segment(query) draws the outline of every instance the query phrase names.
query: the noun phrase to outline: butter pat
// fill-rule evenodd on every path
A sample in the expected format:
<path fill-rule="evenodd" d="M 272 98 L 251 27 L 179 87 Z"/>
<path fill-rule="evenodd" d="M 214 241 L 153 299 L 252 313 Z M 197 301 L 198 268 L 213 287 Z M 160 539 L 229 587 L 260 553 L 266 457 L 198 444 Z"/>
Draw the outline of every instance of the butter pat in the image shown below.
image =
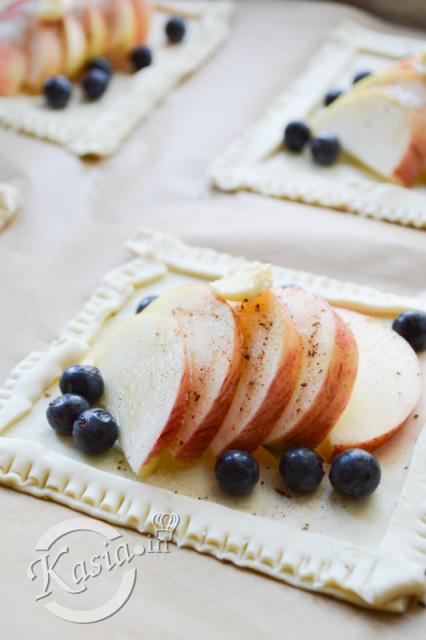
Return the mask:
<path fill-rule="evenodd" d="M 273 278 L 271 265 L 256 262 L 231 269 L 227 275 L 222 278 L 211 283 L 211 287 L 214 292 L 222 298 L 234 301 L 239 301 L 248 300 L 259 295 L 264 291 L 272 286 Z"/>

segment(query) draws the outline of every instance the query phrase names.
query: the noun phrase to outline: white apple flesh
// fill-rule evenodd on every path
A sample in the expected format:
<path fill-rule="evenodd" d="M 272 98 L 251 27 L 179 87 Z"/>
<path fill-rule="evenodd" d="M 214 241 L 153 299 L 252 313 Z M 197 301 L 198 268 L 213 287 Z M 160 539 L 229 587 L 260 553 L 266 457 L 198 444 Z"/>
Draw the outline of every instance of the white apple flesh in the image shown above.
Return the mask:
<path fill-rule="evenodd" d="M 243 339 L 243 351 L 240 380 L 230 408 L 219 431 L 211 444 L 211 449 L 217 457 L 227 449 L 236 448 L 252 451 L 260 446 L 290 399 L 298 374 L 302 353 L 302 343 L 298 332 L 287 309 L 275 291 L 268 289 L 263 293 L 242 304 L 238 311 L 239 324 Z"/>
<path fill-rule="evenodd" d="M 403 338 L 376 319 L 355 312 L 339 309 L 338 313 L 351 328 L 357 341 L 359 352 L 359 369 L 352 396 L 345 411 L 321 447 L 321 452 L 331 459 L 345 449 L 357 447 L 372 451 L 386 442 L 398 432 L 415 409 L 421 394 L 421 376 L 418 357 L 410 346 Z"/>
<path fill-rule="evenodd" d="M 191 385 L 186 413 L 180 430 L 171 446 L 171 454 L 177 459 L 187 462 L 195 460 L 203 454 L 216 434 L 230 406 L 240 376 L 241 346 L 240 333 L 234 312 L 228 303 L 218 298 L 207 286 L 195 285 L 187 285 L 169 291 L 151 304 L 143 313 L 163 313 L 175 319 L 186 336 L 191 365 Z"/>
<path fill-rule="evenodd" d="M 78 73 L 83 67 L 87 59 L 88 44 L 87 37 L 84 27 L 72 14 L 65 16 L 63 20 L 63 32 L 65 52 L 65 66 L 64 71 L 65 75 L 72 77 Z"/>
<path fill-rule="evenodd" d="M 357 374 L 358 358 L 357 346 L 352 332 L 326 301 L 315 295 L 299 288 L 286 288 L 278 291 L 292 318 L 302 338 L 303 356 L 299 377 L 289 402 L 266 439 L 266 444 L 273 448 L 300 446 L 314 447 L 322 441 L 340 418 L 350 398 Z"/>
<path fill-rule="evenodd" d="M 102 404 L 118 421 L 120 432 L 120 443 L 129 465 L 137 475 L 142 476 L 152 471 L 159 457 L 169 445 L 180 425 L 185 411 L 189 388 L 190 372 L 185 338 L 178 326 L 171 318 L 153 313 L 135 315 L 121 324 L 94 353 L 94 361 L 101 371 L 106 386 Z"/>
<path fill-rule="evenodd" d="M 87 54 L 88 58 L 94 58 L 98 56 L 102 56 L 106 51 L 108 46 L 109 36 L 107 17 L 101 7 L 96 4 L 93 0 L 88 1 L 86 0 L 83 16 L 87 35 L 87 41 L 88 45 Z"/>

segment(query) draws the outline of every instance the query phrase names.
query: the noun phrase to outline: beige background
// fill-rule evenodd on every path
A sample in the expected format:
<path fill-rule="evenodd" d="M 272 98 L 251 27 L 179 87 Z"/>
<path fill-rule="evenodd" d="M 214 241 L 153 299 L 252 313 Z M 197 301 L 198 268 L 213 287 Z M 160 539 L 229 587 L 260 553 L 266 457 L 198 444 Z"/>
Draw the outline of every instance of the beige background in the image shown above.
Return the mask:
<path fill-rule="evenodd" d="M 4 378 L 13 365 L 29 351 L 44 347 L 77 312 L 105 272 L 128 257 L 122 243 L 142 224 L 179 234 L 187 241 L 272 262 L 370 284 L 390 291 L 415 293 L 426 289 L 425 233 L 318 208 L 271 200 L 251 194 L 227 195 L 210 192 L 205 176 L 209 161 L 261 114 L 272 98 L 294 79 L 321 39 L 321 35 L 345 16 L 358 17 L 364 24 L 396 30 L 349 8 L 319 2 L 239 2 L 235 30 L 225 48 L 200 72 L 173 93 L 112 159 L 99 163 L 83 163 L 60 148 L 8 132 L 0 131 L 0 181 L 8 180 L 22 187 L 24 206 L 18 217 L 0 236 L 0 378 Z M 34 601 L 35 589 L 25 576 L 28 563 L 34 558 L 34 545 L 49 526 L 74 515 L 71 511 L 8 490 L 0 489 L 1 637 L 22 638 L 28 634 L 48 640 L 75 638 L 183 638 L 268 638 L 276 636 L 303 638 L 312 633 L 319 640 L 341 633 L 348 640 L 359 638 L 424 638 L 426 615 L 419 607 L 403 618 L 370 613 L 290 587 L 185 550 L 173 549 L 170 555 L 141 558 L 137 587 L 128 604 L 114 617 L 97 625 L 77 626 L 56 619 Z M 139 535 L 126 531 L 126 540 L 135 545 Z"/>
<path fill-rule="evenodd" d="M 378 15 L 395 21 L 400 23 L 403 22 L 417 27 L 426 25 L 426 3 L 422 0 L 404 0 L 402 3 L 401 0 L 334 0 L 340 2 L 345 2 L 370 11 Z"/>

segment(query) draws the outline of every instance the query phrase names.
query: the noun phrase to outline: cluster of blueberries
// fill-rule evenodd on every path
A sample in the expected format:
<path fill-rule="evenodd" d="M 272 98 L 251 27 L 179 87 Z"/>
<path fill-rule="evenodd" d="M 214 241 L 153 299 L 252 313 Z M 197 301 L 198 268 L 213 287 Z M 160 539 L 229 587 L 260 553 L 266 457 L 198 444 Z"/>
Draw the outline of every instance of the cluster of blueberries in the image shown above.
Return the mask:
<path fill-rule="evenodd" d="M 294 152 L 301 153 L 308 143 L 314 161 L 318 164 L 324 166 L 330 166 L 336 161 L 341 151 L 341 145 L 337 137 L 329 133 L 321 133 L 316 136 L 312 136 L 312 133 L 308 125 L 304 121 L 296 120 L 289 123 L 285 129 L 283 142 L 286 148 Z M 342 89 L 332 89 L 324 97 L 324 106 L 328 106 L 343 94 Z M 353 77 L 353 85 L 372 74 L 370 71 L 360 71 Z"/>
<path fill-rule="evenodd" d="M 100 408 L 92 408 L 92 405 L 99 401 L 104 391 L 104 383 L 100 372 L 96 367 L 87 365 L 74 365 L 66 368 L 61 377 L 59 386 L 63 395 L 55 399 L 49 404 L 46 415 L 50 426 L 60 435 L 71 435 L 76 446 L 84 453 L 94 455 L 104 453 L 112 447 L 117 439 L 119 430 L 116 420 L 106 411 Z"/>
<path fill-rule="evenodd" d="M 111 414 L 102 408 L 91 407 L 100 400 L 104 392 L 104 383 L 101 373 L 97 367 L 86 365 L 74 365 L 65 369 L 60 379 L 59 385 L 62 395 L 53 400 L 49 405 L 46 414 L 48 422 L 53 429 L 60 435 L 71 435 L 76 446 L 82 451 L 87 454 L 95 455 L 104 453 L 112 447 L 117 439 L 119 431 L 118 423 Z M 136 313 L 140 313 L 159 296 L 151 295 L 141 300 L 136 309 Z"/>
<path fill-rule="evenodd" d="M 49 405 L 46 414 L 48 422 L 53 429 L 60 435 L 71 435 L 76 446 L 84 453 L 94 455 L 104 453 L 112 447 L 117 439 L 119 431 L 117 421 L 110 413 L 101 408 L 95 408 L 91 406 L 99 401 L 104 392 L 104 383 L 101 373 L 97 367 L 86 365 L 74 365 L 65 369 L 60 379 L 59 385 L 62 395 L 53 400 Z M 142 311 L 158 297 L 151 295 L 146 297 L 137 305 L 136 314 Z"/>
<path fill-rule="evenodd" d="M 96 101 L 104 94 L 108 87 L 113 73 L 113 68 L 111 63 L 107 58 L 99 57 L 91 61 L 81 79 L 81 88 L 87 101 Z M 73 88 L 71 81 L 63 75 L 59 75 L 50 78 L 43 84 L 43 91 L 47 104 L 54 109 L 64 109 L 71 100 Z M 170 44 L 179 44 L 183 39 L 186 32 L 186 23 L 182 18 L 174 16 L 166 22 L 165 29 L 166 36 Z M 130 62 L 135 72 L 151 65 L 153 58 L 151 49 L 147 46 L 139 46 L 132 51 L 129 56 Z"/>

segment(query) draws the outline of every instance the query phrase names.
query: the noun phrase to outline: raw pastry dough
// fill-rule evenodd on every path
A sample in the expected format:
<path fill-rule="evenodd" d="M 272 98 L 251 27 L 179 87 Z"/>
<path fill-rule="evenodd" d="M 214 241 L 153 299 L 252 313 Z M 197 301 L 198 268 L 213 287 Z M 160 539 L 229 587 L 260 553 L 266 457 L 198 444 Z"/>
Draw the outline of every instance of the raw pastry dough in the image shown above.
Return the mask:
<path fill-rule="evenodd" d="M 412 420 L 392 446 L 382 450 L 380 457 L 384 473 L 379 492 L 363 505 L 335 498 L 327 483 L 310 499 L 287 498 L 277 488 L 276 463 L 269 465 L 267 455 L 262 471 L 264 481 L 249 498 L 237 499 L 226 497 L 218 490 L 208 461 L 183 469 L 161 469 L 149 479 L 140 481 L 127 469 L 118 448 L 99 458 L 85 458 L 64 438 L 58 438 L 45 422 L 45 410 L 50 398 L 57 394 L 57 379 L 65 365 L 90 358 L 91 348 L 122 318 L 134 312 L 138 300 L 150 293 L 163 291 L 182 283 L 217 279 L 236 266 L 249 265 L 248 261 L 203 248 L 189 247 L 174 237 L 144 229 L 128 244 L 136 258 L 107 274 L 82 311 L 44 353 L 32 353 L 13 370 L 0 393 L 0 482 L 35 496 L 48 498 L 90 515 L 144 532 L 153 532 L 153 516 L 159 512 L 176 512 L 181 519 L 173 539 L 177 543 L 257 571 L 299 587 L 332 595 L 364 607 L 400 612 L 406 610 L 410 597 L 420 597 L 425 590 L 426 544 L 426 430 L 421 431 L 421 420 Z M 274 284 L 296 283 L 321 294 L 331 301 L 379 315 L 391 315 L 403 309 L 415 307 L 426 310 L 426 299 L 395 296 L 357 285 L 273 266 Z M 426 359 L 422 357 L 422 368 L 426 370 Z"/>
<path fill-rule="evenodd" d="M 282 139 L 285 126 L 290 120 L 306 118 L 317 110 L 327 91 L 333 87 L 347 85 L 356 71 L 367 69 L 378 70 L 392 61 L 408 54 L 419 54 L 425 51 L 425 41 L 413 38 L 383 34 L 369 30 L 350 21 L 333 30 L 327 37 L 295 84 L 279 96 L 259 122 L 215 160 L 210 171 L 212 180 L 215 186 L 225 191 L 250 190 L 269 196 L 289 199 L 351 212 L 364 216 L 426 229 L 426 187 L 420 185 L 409 189 L 384 181 L 347 158 L 343 158 L 333 166 L 324 168 L 314 164 L 309 157 L 308 153 L 296 156 L 278 149 Z"/>

